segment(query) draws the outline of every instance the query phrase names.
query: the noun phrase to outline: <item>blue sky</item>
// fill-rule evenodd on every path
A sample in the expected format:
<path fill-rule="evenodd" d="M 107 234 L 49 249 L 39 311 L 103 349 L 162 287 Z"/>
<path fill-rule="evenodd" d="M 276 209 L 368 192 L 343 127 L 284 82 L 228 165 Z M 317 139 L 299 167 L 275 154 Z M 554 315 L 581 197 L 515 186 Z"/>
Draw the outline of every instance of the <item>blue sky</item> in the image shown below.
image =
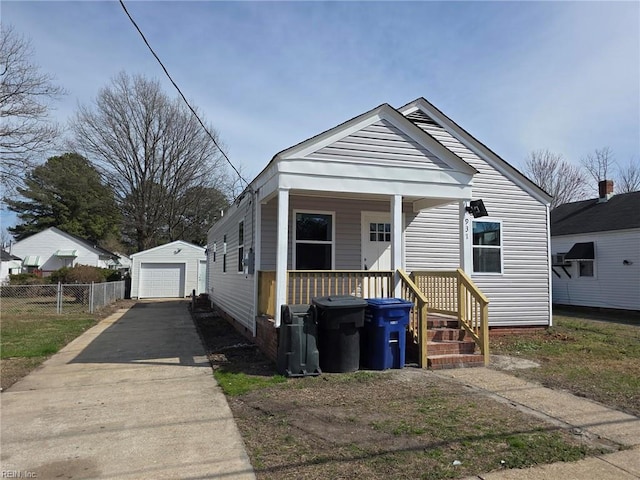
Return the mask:
<path fill-rule="evenodd" d="M 275 153 L 385 102 L 398 107 L 422 95 L 510 163 L 519 168 L 531 150 L 548 148 L 575 162 L 595 149 L 609 145 L 619 161 L 640 160 L 640 2 L 125 2 L 129 10 L 189 100 L 218 131 L 232 161 L 242 168 L 245 178 L 252 179 Z M 69 92 L 57 105 L 53 116 L 63 124 L 73 115 L 78 103 L 88 103 L 120 70 L 159 79 L 170 97 L 176 94 L 117 2 L 15 2 L 3 0 L 0 6 L 3 21 L 31 39 L 35 52 L 34 62 Z M 16 221 L 11 214 L 2 211 L 3 227 Z"/>

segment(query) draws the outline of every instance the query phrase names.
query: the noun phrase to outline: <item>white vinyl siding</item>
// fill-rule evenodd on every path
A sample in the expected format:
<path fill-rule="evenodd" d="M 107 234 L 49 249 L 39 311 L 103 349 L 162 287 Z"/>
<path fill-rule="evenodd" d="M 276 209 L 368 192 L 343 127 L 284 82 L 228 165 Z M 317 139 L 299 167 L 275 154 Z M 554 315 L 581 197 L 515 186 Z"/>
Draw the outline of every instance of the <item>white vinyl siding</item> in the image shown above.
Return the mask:
<path fill-rule="evenodd" d="M 210 256 L 207 286 L 211 301 L 218 307 L 231 316 L 250 331 L 254 333 L 255 323 L 255 290 L 254 275 L 248 273 L 248 268 L 241 272 L 237 272 L 240 261 L 239 235 L 240 231 L 239 224 L 243 222 L 243 246 L 242 253 L 246 256 L 251 250 L 255 251 L 253 225 L 254 208 L 249 196 L 243 198 L 238 205 L 234 205 L 210 230 L 208 234 L 208 248 L 211 252 L 216 245 L 216 262 Z M 223 272 L 225 238 L 226 240 L 226 273 Z"/>
<path fill-rule="evenodd" d="M 502 221 L 503 261 L 503 275 L 472 274 L 472 279 L 489 299 L 490 326 L 548 325 L 550 319 L 549 296 L 549 270 L 547 236 L 547 207 L 529 194 L 521 187 L 485 160 L 479 157 L 441 127 L 428 123 L 419 123 L 422 128 L 479 172 L 474 176 L 473 199 L 482 199 L 490 216 Z M 451 269 L 459 267 L 459 235 L 458 202 L 423 211 L 409 222 L 406 240 L 406 270 Z"/>
<path fill-rule="evenodd" d="M 11 250 L 12 254 L 23 259 L 28 256 L 40 256 L 40 264 L 39 269 L 48 272 L 54 271 L 65 266 L 70 266 L 70 259 L 56 256 L 57 250 L 76 250 L 77 256 L 72 259 L 72 265 L 86 265 L 104 268 L 108 268 L 108 259 L 104 257 L 101 258 L 100 254 L 63 232 L 55 228 L 49 228 L 26 238 L 13 244 Z"/>
<path fill-rule="evenodd" d="M 552 254 L 569 251 L 574 244 L 585 242 L 595 242 L 594 277 L 579 277 L 578 272 L 578 261 L 564 268 L 571 275 L 571 279 L 560 266 L 552 267 L 557 274 L 552 276 L 553 292 L 553 302 L 557 304 L 622 309 L 640 310 L 640 229 L 601 232 L 558 236 L 552 237 Z"/>
<path fill-rule="evenodd" d="M 168 264 L 176 267 L 182 265 L 184 272 L 184 278 L 182 290 L 179 296 L 187 296 L 191 294 L 193 289 L 198 291 L 198 274 L 199 262 L 206 260 L 205 248 L 182 241 L 175 241 L 167 244 L 156 247 L 131 255 L 132 264 L 131 273 L 132 284 L 131 287 L 131 298 L 143 298 L 149 293 L 149 289 L 143 286 L 142 281 L 149 277 L 142 275 L 141 267 L 144 263 L 149 269 L 151 264 Z M 151 269 L 145 274 L 152 274 Z"/>
<path fill-rule="evenodd" d="M 310 159 L 325 161 L 329 160 L 336 161 L 346 161 L 353 163 L 408 166 L 412 165 L 422 168 L 451 170 L 449 166 L 435 155 L 419 144 L 386 120 L 381 120 L 333 143 L 307 156 Z"/>

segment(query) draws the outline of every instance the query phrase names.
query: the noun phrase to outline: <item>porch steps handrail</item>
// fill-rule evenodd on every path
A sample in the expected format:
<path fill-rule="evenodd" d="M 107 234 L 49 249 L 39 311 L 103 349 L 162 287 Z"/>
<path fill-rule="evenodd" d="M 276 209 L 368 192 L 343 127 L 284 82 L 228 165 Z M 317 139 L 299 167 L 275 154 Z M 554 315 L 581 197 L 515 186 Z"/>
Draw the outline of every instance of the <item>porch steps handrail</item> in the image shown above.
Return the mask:
<path fill-rule="evenodd" d="M 409 332 L 412 337 L 414 342 L 418 344 L 419 348 L 419 366 L 422 368 L 427 368 L 427 325 L 428 299 L 407 273 L 398 268 L 397 272 L 400 282 L 402 294 L 402 298 L 413 303 L 414 307 L 411 312 L 411 316 L 409 324 Z"/>
<path fill-rule="evenodd" d="M 489 364 L 489 343 L 488 310 L 489 300 L 462 269 L 458 268 L 454 271 L 413 271 L 411 276 L 417 285 L 429 300 L 428 306 L 431 312 L 456 316 L 462 328 L 466 330 L 478 346 L 483 356 L 485 366 Z"/>

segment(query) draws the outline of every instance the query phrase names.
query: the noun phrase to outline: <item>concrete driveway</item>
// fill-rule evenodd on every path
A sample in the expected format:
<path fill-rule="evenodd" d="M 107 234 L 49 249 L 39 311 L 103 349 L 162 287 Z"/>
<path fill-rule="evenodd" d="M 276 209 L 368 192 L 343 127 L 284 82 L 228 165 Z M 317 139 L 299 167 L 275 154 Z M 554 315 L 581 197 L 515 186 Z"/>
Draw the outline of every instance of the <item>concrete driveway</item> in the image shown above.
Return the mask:
<path fill-rule="evenodd" d="M 184 300 L 171 301 L 142 301 L 107 318 L 75 340 L 35 371 L 1 394 L 1 477 L 84 479 L 166 479 L 255 478 L 240 435 L 225 398 L 215 380 Z"/>

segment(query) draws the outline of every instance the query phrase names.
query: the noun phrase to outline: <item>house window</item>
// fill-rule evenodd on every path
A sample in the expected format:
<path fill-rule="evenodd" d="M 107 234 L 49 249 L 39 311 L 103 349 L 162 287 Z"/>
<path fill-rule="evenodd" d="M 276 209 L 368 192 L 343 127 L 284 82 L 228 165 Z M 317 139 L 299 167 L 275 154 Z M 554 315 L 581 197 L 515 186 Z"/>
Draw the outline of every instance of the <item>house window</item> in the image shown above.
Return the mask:
<path fill-rule="evenodd" d="M 391 242 L 391 223 L 370 223 L 369 228 L 370 241 L 375 242 Z"/>
<path fill-rule="evenodd" d="M 223 259 L 223 264 L 222 269 L 223 273 L 226 273 L 227 253 L 227 237 L 225 234 L 223 237 L 223 256 L 222 261 Z"/>
<path fill-rule="evenodd" d="M 334 220 L 332 213 L 318 212 L 295 212 L 295 235 L 294 239 L 295 247 L 294 252 L 295 258 L 294 262 L 296 270 L 331 270 L 333 266 L 334 230 L 333 224 Z"/>
<path fill-rule="evenodd" d="M 474 273 L 502 273 L 502 251 L 501 222 L 493 221 L 473 220 L 473 269 Z"/>
<path fill-rule="evenodd" d="M 218 242 L 214 241 L 213 246 L 213 252 L 212 261 L 215 262 L 216 260 L 217 247 L 217 243 Z"/>
<path fill-rule="evenodd" d="M 243 274 L 244 268 L 244 221 L 240 221 L 238 228 L 238 272 Z"/>
<path fill-rule="evenodd" d="M 584 260 L 578 262 L 578 273 L 579 277 L 594 277 L 594 262 L 590 260 Z"/>

